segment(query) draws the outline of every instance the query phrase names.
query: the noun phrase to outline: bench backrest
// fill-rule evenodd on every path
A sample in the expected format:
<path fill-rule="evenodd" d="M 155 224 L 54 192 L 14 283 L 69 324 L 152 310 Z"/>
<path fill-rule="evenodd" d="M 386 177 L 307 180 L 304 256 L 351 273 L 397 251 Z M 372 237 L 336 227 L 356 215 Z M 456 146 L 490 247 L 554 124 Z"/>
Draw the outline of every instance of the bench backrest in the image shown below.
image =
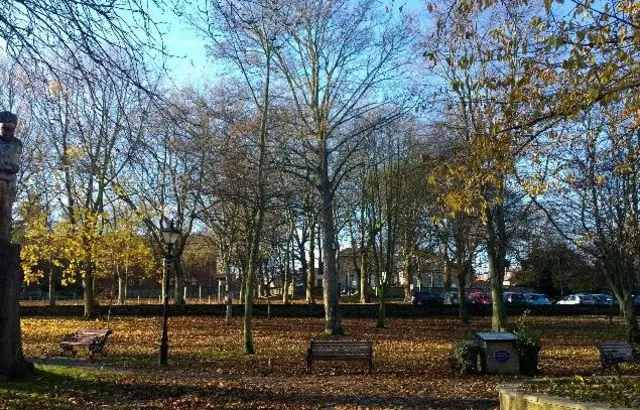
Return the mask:
<path fill-rule="evenodd" d="M 632 346 L 627 342 L 608 342 L 598 344 L 599 350 L 606 356 L 613 358 L 631 359 L 634 355 L 634 350 Z"/>
<path fill-rule="evenodd" d="M 97 338 L 95 337 L 103 338 L 111 334 L 113 330 L 104 328 L 106 329 L 78 329 L 75 334 L 75 337 L 84 339 L 85 338 Z"/>
<path fill-rule="evenodd" d="M 310 348 L 311 354 L 315 357 L 358 357 L 367 358 L 371 357 L 372 349 L 372 342 L 368 341 L 336 341 L 312 340 Z"/>

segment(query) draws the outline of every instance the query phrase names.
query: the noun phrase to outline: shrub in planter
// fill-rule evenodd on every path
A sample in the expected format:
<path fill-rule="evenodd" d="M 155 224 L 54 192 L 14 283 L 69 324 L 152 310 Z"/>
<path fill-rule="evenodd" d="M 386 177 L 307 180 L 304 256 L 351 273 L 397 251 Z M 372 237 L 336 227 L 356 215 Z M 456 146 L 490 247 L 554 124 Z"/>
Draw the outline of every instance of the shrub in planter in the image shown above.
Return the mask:
<path fill-rule="evenodd" d="M 541 349 L 541 343 L 539 337 L 531 329 L 526 326 L 526 317 L 530 310 L 526 310 L 522 316 L 517 320 L 517 330 L 514 332 L 517 338 L 517 342 L 516 343 L 519 355 L 520 373 L 526 375 L 534 375 L 538 373 L 538 366 L 539 352 Z"/>
<path fill-rule="evenodd" d="M 451 367 L 460 374 L 465 374 L 478 373 L 480 369 L 478 367 L 480 349 L 474 340 L 466 340 L 456 344 L 453 346 L 449 360 Z"/>

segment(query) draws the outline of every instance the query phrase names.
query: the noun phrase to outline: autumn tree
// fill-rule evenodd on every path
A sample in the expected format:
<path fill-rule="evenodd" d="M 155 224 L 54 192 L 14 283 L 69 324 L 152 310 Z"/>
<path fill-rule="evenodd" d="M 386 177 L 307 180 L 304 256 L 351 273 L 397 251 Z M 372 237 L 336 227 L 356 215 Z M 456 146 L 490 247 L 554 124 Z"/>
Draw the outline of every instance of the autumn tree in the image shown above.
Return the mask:
<path fill-rule="evenodd" d="M 255 350 L 253 345 L 252 328 L 252 311 L 254 279 L 259 262 L 260 243 L 262 235 L 267 198 L 265 190 L 267 147 L 271 124 L 270 118 L 273 70 L 277 45 L 281 43 L 282 26 L 276 23 L 274 10 L 270 2 L 262 1 L 256 2 L 248 1 L 238 2 L 212 0 L 205 5 L 206 13 L 196 17 L 199 29 L 212 43 L 212 52 L 227 61 L 244 81 L 250 100 L 259 119 L 257 126 L 257 156 L 255 166 L 256 189 L 251 212 L 250 241 L 248 251 L 249 258 L 245 278 L 245 285 L 244 345 L 246 353 L 253 354 Z"/>
<path fill-rule="evenodd" d="M 100 276 L 114 279 L 118 281 L 117 292 L 117 303 L 123 306 L 126 302 L 128 284 L 134 271 L 142 277 L 151 277 L 159 268 L 158 264 L 159 259 L 154 255 L 147 238 L 142 233 L 140 217 L 135 215 L 125 207 L 123 211 L 112 210 L 111 216 L 106 219 L 104 228 L 100 240 L 100 245 L 96 252 L 96 266 Z"/>
<path fill-rule="evenodd" d="M 319 201 L 319 224 L 322 231 L 323 286 L 326 327 L 325 332 L 329 334 L 342 334 L 343 330 L 339 311 L 339 294 L 337 278 L 336 253 L 338 249 L 335 215 L 336 193 L 344 177 L 353 170 L 352 157 L 360 148 L 365 134 L 398 117 L 405 109 L 404 85 L 401 80 L 408 65 L 405 52 L 414 37 L 403 16 L 385 12 L 375 3 L 365 1 L 351 2 L 343 1 L 333 2 L 311 1 L 303 3 L 287 4 L 279 14 L 296 16 L 295 21 L 286 21 L 286 41 L 274 50 L 276 65 L 288 88 L 288 98 L 293 108 L 292 121 L 298 131 L 294 137 L 283 143 L 282 166 L 289 172 L 309 181 L 317 190 Z"/>
<path fill-rule="evenodd" d="M 78 226 L 77 232 L 85 235 L 83 245 L 86 259 L 82 262 L 85 266 L 81 269 L 85 276 L 82 280 L 85 291 L 85 316 L 94 316 L 94 264 L 91 252 L 93 238 L 101 235 L 102 224 L 99 220 L 110 199 L 111 185 L 123 171 L 132 157 L 132 153 L 138 148 L 139 134 L 135 128 L 136 120 L 140 120 L 140 108 L 149 103 L 143 93 L 132 87 L 116 87 L 106 82 L 88 84 L 70 77 L 62 81 L 51 82 L 45 87 L 35 90 L 37 105 L 34 115 L 42 125 L 45 142 L 51 149 L 48 159 L 47 166 L 54 170 L 51 183 L 58 187 L 59 207 L 65 220 Z M 91 228 L 99 229 L 95 232 L 90 232 Z"/>
<path fill-rule="evenodd" d="M 638 150 L 637 115 L 623 101 L 600 107 L 593 107 L 590 111 L 567 123 L 562 129 L 566 137 L 558 141 L 542 160 L 538 166 L 550 168 L 544 190 L 536 200 L 561 234 L 582 253 L 588 255 L 595 270 L 600 271 L 619 302 L 626 326 L 628 341 L 639 340 L 638 322 L 633 305 L 633 295 L 638 285 L 637 273 L 639 259 L 636 242 L 640 236 L 640 227 L 637 176 L 640 156 Z"/>
<path fill-rule="evenodd" d="M 23 271 L 25 280 L 28 283 L 38 282 L 46 276 L 49 284 L 48 300 L 49 306 L 55 306 L 56 299 L 55 292 L 55 286 L 56 280 L 54 271 L 56 267 L 61 267 L 64 261 L 59 258 L 60 253 L 56 241 L 56 236 L 51 224 L 50 216 L 43 207 L 33 205 L 29 207 L 23 206 L 22 213 L 25 221 L 23 231 L 20 239 L 21 247 L 21 267 Z"/>
<path fill-rule="evenodd" d="M 139 151 L 131 159 L 128 165 L 113 183 L 113 191 L 117 198 L 127 204 L 134 213 L 139 216 L 146 229 L 155 257 L 159 260 L 166 256 L 168 251 L 162 239 L 161 231 L 168 228 L 172 221 L 181 234 L 179 239 L 173 246 L 171 256 L 174 260 L 174 303 L 180 305 L 185 303 L 183 296 L 183 276 L 180 259 L 188 238 L 192 234 L 194 225 L 203 207 L 198 195 L 203 184 L 206 171 L 205 163 L 209 158 L 209 151 L 202 150 L 199 142 L 201 137 L 211 132 L 211 124 L 189 89 L 185 89 L 171 95 L 171 103 L 150 106 L 137 131 Z"/>
<path fill-rule="evenodd" d="M 537 16 L 535 6 L 514 2 L 499 3 L 487 9 L 481 4 L 473 2 L 453 2 L 448 6 L 430 4 L 436 23 L 425 56 L 431 62 L 433 72 L 448 86 L 436 93 L 442 100 L 440 119 L 435 121 L 451 134 L 444 139 L 450 144 L 430 158 L 432 164 L 437 164 L 441 171 L 439 178 L 443 178 L 451 188 L 441 194 L 451 213 L 478 214 L 484 226 L 484 246 L 487 251 L 493 302 L 492 329 L 496 331 L 507 329 L 502 290 L 506 260 L 519 219 L 510 217 L 504 202 L 514 190 L 514 175 L 531 143 L 554 124 L 552 119 L 547 122 L 541 120 L 546 109 L 545 84 L 532 73 L 534 66 L 531 56 L 532 39 L 527 27 Z M 529 209 L 525 206 L 520 215 L 524 216 Z"/>

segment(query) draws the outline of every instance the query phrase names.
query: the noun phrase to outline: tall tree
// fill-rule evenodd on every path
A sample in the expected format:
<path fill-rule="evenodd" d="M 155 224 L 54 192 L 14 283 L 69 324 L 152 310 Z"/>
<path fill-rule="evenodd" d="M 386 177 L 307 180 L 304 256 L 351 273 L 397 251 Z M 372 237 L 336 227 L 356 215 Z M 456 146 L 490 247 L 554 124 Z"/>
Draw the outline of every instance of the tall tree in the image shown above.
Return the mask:
<path fill-rule="evenodd" d="M 544 109 L 543 88 L 532 72 L 530 34 L 526 29 L 529 22 L 536 17 L 534 6 L 518 2 L 506 2 L 486 10 L 477 2 L 453 2 L 440 10 L 432 4 L 431 8 L 436 18 L 435 29 L 425 56 L 433 63 L 433 70 L 447 85 L 440 94 L 443 112 L 437 122 L 449 130 L 450 135 L 442 136 L 443 142 L 449 145 L 436 155 L 443 177 L 456 182 L 443 194 L 451 212 L 478 213 L 484 226 L 485 245 L 490 273 L 493 304 L 492 330 L 505 330 L 507 326 L 502 290 L 507 255 L 519 218 L 511 218 L 504 203 L 513 190 L 515 171 L 530 144 L 550 125 L 546 122 L 538 122 Z"/>
<path fill-rule="evenodd" d="M 358 165 L 353 162 L 354 153 L 359 150 L 366 135 L 378 127 L 398 117 L 406 107 L 402 104 L 405 99 L 402 93 L 406 85 L 402 82 L 407 64 L 405 52 L 413 37 L 403 15 L 399 16 L 392 12 L 386 14 L 376 2 L 342 0 L 333 2 L 315 1 L 287 4 L 279 14 L 296 16 L 285 28 L 288 38 L 274 50 L 278 71 L 282 73 L 289 92 L 288 98 L 293 108 L 292 120 L 297 130 L 295 137 L 282 144 L 287 153 L 282 156 L 284 168 L 316 186 L 320 201 L 319 218 L 322 232 L 323 280 L 326 334 L 342 334 L 343 330 L 339 309 L 339 292 L 337 280 L 336 253 L 338 249 L 335 214 L 336 193 L 344 177 Z"/>

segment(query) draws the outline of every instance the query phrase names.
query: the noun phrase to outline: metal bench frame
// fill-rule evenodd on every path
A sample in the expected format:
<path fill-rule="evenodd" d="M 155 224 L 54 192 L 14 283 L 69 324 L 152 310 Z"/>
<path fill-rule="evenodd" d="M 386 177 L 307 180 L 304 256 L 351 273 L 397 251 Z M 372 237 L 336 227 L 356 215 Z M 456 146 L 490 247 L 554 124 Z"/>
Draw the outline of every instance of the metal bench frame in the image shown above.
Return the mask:
<path fill-rule="evenodd" d="M 63 338 L 60 344 L 61 351 L 61 355 L 65 356 L 69 355 L 74 358 L 77 355 L 76 346 L 87 346 L 89 353 L 89 360 L 96 354 L 104 354 L 104 349 L 109 337 L 112 333 L 112 329 L 78 329 L 75 333 L 66 335 Z"/>
<path fill-rule="evenodd" d="M 636 362 L 640 363 L 640 354 L 629 342 L 608 342 L 604 343 L 597 344 L 598 350 L 599 348 L 601 362 L 603 369 L 606 369 L 613 366 L 617 367 L 621 363 L 628 362 L 632 363 Z"/>
<path fill-rule="evenodd" d="M 312 368 L 312 363 L 314 360 L 321 361 L 364 361 L 368 362 L 368 370 L 370 374 L 373 367 L 373 341 L 351 341 L 329 340 L 312 340 L 307 352 L 306 361 L 306 370 L 310 372 Z"/>

